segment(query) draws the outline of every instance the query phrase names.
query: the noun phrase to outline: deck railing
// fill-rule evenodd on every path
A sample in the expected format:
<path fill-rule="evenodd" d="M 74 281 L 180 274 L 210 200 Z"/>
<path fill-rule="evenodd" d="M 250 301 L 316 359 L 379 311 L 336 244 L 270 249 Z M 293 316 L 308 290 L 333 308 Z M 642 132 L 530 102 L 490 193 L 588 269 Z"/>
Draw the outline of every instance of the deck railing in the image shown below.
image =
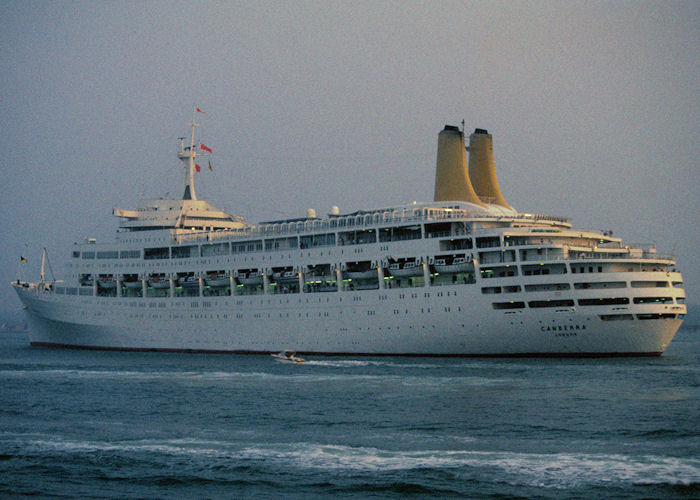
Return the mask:
<path fill-rule="evenodd" d="M 424 223 L 467 219 L 475 221 L 507 221 L 521 219 L 532 221 L 549 221 L 563 223 L 568 223 L 568 219 L 561 217 L 539 214 L 521 214 L 514 216 L 475 214 L 465 209 L 433 209 L 429 207 L 421 208 L 408 208 L 392 211 L 382 211 L 354 214 L 323 219 L 312 219 L 304 221 L 281 222 L 256 225 L 241 229 L 179 234 L 172 234 L 172 241 L 178 243 L 215 241 L 223 239 L 250 239 L 289 235 L 296 235 L 327 230 L 334 232 L 359 228 L 373 228 L 384 225 L 409 224 Z"/>

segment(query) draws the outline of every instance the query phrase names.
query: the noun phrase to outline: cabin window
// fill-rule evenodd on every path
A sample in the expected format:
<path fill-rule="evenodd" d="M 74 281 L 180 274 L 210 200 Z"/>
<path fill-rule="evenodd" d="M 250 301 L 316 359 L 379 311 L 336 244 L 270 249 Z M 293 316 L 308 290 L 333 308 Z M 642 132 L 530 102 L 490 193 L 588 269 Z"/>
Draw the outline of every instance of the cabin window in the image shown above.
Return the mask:
<path fill-rule="evenodd" d="M 676 318 L 676 314 L 670 313 L 663 313 L 661 314 L 639 314 L 637 315 L 637 319 L 642 320 L 646 320 L 667 319 L 674 319 Z"/>
<path fill-rule="evenodd" d="M 140 250 L 124 250 L 120 251 L 119 257 L 123 259 L 128 258 L 140 258 L 141 253 Z"/>
<path fill-rule="evenodd" d="M 483 248 L 500 247 L 500 237 L 495 236 L 493 237 L 486 237 L 476 238 L 476 242 L 477 248 Z"/>
<path fill-rule="evenodd" d="M 229 243 L 214 243 L 210 244 L 202 245 L 201 250 L 202 256 L 206 256 L 225 255 L 229 253 Z"/>
<path fill-rule="evenodd" d="M 376 243 L 376 233 L 372 228 L 367 230 L 361 230 L 340 232 L 338 235 L 338 243 L 340 246 L 349 245 Z"/>
<path fill-rule="evenodd" d="M 599 315 L 600 319 L 603 321 L 610 321 L 629 320 L 633 320 L 634 318 L 632 314 L 608 314 L 606 315 Z"/>
<path fill-rule="evenodd" d="M 458 250 L 471 249 L 473 248 L 473 243 L 471 238 L 460 238 L 456 239 L 442 240 L 439 243 L 440 247 L 440 251 Z"/>
<path fill-rule="evenodd" d="M 282 251 L 287 250 L 294 249 L 298 248 L 298 241 L 297 237 L 290 237 L 286 238 L 281 238 L 269 239 L 265 240 L 265 251 Z"/>
<path fill-rule="evenodd" d="M 194 245 L 190 245 L 192 246 L 188 246 L 174 247 L 172 249 L 172 258 L 185 258 L 198 257 L 198 247 Z"/>
<path fill-rule="evenodd" d="M 497 267 L 482 267 L 480 271 L 482 279 L 495 278 L 510 277 L 518 275 L 517 266 L 499 266 Z"/>
<path fill-rule="evenodd" d="M 148 260 L 151 259 L 169 259 L 169 247 L 161 247 L 159 248 L 146 248 L 144 251 L 144 259 Z"/>
<path fill-rule="evenodd" d="M 547 283 L 543 284 L 529 284 L 525 285 L 525 292 L 538 292 L 553 291 L 566 290 L 570 289 L 570 285 L 567 283 Z"/>
<path fill-rule="evenodd" d="M 632 300 L 636 304 L 642 304 L 669 303 L 673 303 L 673 297 L 636 297 Z"/>
<path fill-rule="evenodd" d="M 310 248 L 328 246 L 335 246 L 335 234 L 333 233 L 326 234 L 314 235 L 301 236 L 299 242 L 299 248 L 303 249 Z"/>
<path fill-rule="evenodd" d="M 118 258 L 118 251 L 98 251 L 97 254 L 97 258 L 100 259 L 114 259 Z"/>
<path fill-rule="evenodd" d="M 574 307 L 574 301 L 570 299 L 558 299 L 556 300 L 552 300 L 530 301 L 528 304 L 530 308 L 537 308 L 560 307 Z"/>
<path fill-rule="evenodd" d="M 657 287 L 662 288 L 668 287 L 668 282 L 664 281 L 632 281 L 630 285 L 634 288 L 653 288 Z"/>
<path fill-rule="evenodd" d="M 521 309 L 525 307 L 525 303 L 520 301 L 513 301 L 509 302 L 500 302 L 492 303 L 492 307 L 496 310 L 513 309 Z"/>
<path fill-rule="evenodd" d="M 578 299 L 579 306 L 589 306 L 612 305 L 620 305 L 629 304 L 629 299 L 625 297 L 620 297 L 616 298 L 605 298 L 583 299 Z"/>
<path fill-rule="evenodd" d="M 566 264 L 547 264 L 545 265 L 522 265 L 523 275 L 527 276 L 534 275 L 567 274 Z"/>
<path fill-rule="evenodd" d="M 447 222 L 445 223 L 438 223 L 426 224 L 425 228 L 426 230 L 426 237 L 429 238 L 444 237 L 453 236 L 452 231 L 452 222 Z"/>
<path fill-rule="evenodd" d="M 400 241 L 418 239 L 422 237 L 420 226 L 403 226 L 399 227 L 395 227 L 383 228 L 379 230 L 379 242 Z"/>

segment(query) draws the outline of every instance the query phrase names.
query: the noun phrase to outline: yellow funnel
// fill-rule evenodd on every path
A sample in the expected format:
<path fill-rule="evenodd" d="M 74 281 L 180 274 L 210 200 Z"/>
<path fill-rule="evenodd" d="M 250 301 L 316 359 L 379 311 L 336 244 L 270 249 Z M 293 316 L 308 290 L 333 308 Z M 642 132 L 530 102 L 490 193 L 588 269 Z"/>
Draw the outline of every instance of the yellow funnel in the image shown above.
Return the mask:
<path fill-rule="evenodd" d="M 468 149 L 469 153 L 469 177 L 474 189 L 481 201 L 486 203 L 499 205 L 512 210 L 503 197 L 500 190 L 495 170 L 492 135 L 488 134 L 487 130 L 480 129 L 476 129 L 474 133 L 470 135 L 470 141 Z"/>
<path fill-rule="evenodd" d="M 438 134 L 438 141 L 434 201 L 464 201 L 485 207 L 472 186 L 467 168 L 465 146 L 463 133 L 455 126 L 446 125 L 443 131 Z"/>

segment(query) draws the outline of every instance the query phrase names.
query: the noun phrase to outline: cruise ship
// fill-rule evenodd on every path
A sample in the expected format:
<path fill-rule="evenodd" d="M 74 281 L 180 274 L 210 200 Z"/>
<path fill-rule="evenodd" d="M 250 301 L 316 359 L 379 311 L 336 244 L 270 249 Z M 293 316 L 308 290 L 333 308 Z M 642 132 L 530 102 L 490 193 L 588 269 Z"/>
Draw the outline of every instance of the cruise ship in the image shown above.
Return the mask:
<path fill-rule="evenodd" d="M 447 125 L 438 135 L 434 201 L 343 213 L 333 206 L 324 216 L 309 210 L 305 217 L 251 223 L 197 198 L 194 181 L 198 158 L 212 151 L 195 140 L 195 109 L 189 146 L 181 138 L 177 155 L 184 165 L 182 198 L 146 200 L 138 209 L 112 209 L 120 224 L 113 241 L 104 242 L 89 238 L 73 245 L 64 280 L 47 279 L 42 271 L 38 282 L 13 281 L 30 325 L 30 345 L 109 350 L 225 353 L 272 353 L 289 350 L 308 355 L 505 356 L 657 356 L 663 353 L 680 327 L 686 310 L 683 280 L 673 257 L 657 253 L 654 246 L 627 244 L 608 231 L 576 229 L 563 217 L 518 212 L 505 201 L 496 178 L 492 134 L 477 128 L 466 140 L 464 128 Z"/>

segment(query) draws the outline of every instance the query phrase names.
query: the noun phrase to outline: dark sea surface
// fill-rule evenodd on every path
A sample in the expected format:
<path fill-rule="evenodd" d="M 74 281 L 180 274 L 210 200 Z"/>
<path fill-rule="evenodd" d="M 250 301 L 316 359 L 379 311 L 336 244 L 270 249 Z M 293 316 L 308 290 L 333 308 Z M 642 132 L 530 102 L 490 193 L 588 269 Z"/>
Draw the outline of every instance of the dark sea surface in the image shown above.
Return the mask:
<path fill-rule="evenodd" d="M 0 333 L 0 496 L 50 498 L 423 498 L 700 498 L 700 328 L 684 326 L 661 358 L 579 359 L 478 359 L 309 357 L 305 365 L 280 364 L 268 356 L 214 355 L 107 352 L 30 348 L 25 334 Z"/>

